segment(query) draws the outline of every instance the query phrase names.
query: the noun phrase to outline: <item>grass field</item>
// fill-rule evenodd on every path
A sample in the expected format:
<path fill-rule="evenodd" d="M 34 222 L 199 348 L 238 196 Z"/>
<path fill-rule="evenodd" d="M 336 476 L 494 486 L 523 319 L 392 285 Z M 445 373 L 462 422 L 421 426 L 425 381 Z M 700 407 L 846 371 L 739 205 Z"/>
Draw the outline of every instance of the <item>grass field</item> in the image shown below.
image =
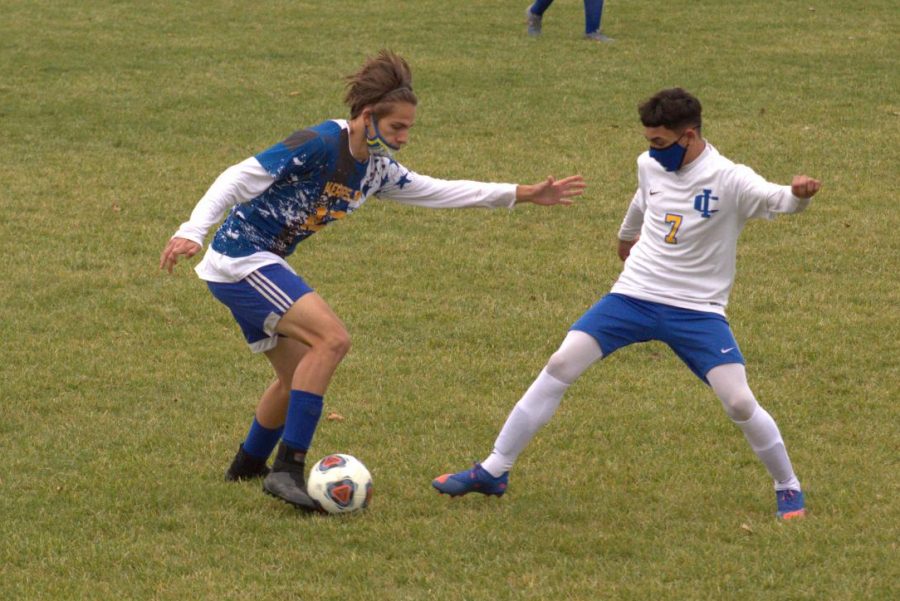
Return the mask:
<path fill-rule="evenodd" d="M 603 25 L 614 45 L 583 42 L 581 2 L 560 0 L 546 15 L 541 39 L 524 36 L 524 1 L 169 2 L 0 0 L 0 334 L 4 340 L 0 365 L 0 599 L 605 600 L 884 600 L 900 598 L 900 493 L 898 165 L 900 161 L 900 19 L 894 1 L 607 2 Z M 372 510 L 343 519 L 303 516 L 263 495 L 256 484 L 227 484 L 221 479 L 271 373 L 264 359 L 250 355 L 229 315 L 184 264 L 172 278 L 157 271 L 159 251 L 219 172 L 301 127 L 344 115 L 341 77 L 384 46 L 409 58 L 421 104 L 412 142 L 399 159 L 416 171 L 447 178 L 529 182 L 579 172 L 588 179 L 589 191 L 574 208 L 431 212 L 372 200 L 362 211 L 306 241 L 290 261 L 346 321 L 355 343 L 329 390 L 325 408 L 347 419 L 322 422 L 311 453 L 350 452 L 367 463 L 376 481 Z M 656 343 L 629 348 L 591 370 L 571 388 L 556 416 L 521 457 L 504 499 L 441 498 L 429 487 L 430 478 L 484 457 L 505 417 L 576 318 L 611 286 L 619 271 L 614 237 L 636 182 L 634 160 L 645 148 L 635 106 L 652 92 L 672 85 L 683 85 L 704 100 L 705 134 L 724 154 L 779 182 L 801 172 L 821 178 L 825 185 L 806 214 L 749 226 L 740 242 L 738 276 L 729 312 L 757 397 L 778 421 L 808 498 L 810 516 L 802 522 L 777 523 L 769 478 L 713 396 L 667 349 Z"/>

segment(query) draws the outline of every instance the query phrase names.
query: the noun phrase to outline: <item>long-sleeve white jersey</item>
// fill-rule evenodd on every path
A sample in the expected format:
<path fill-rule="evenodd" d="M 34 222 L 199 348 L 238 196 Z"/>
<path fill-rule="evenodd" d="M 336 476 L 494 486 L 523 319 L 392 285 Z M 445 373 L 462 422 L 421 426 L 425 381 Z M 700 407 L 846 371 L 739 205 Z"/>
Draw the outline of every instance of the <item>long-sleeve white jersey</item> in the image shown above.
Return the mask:
<path fill-rule="evenodd" d="M 800 212 L 809 204 L 809 199 L 794 197 L 790 187 L 770 183 L 746 166 L 733 163 L 707 142 L 706 147 L 694 161 L 675 172 L 668 172 L 646 152 L 637 159 L 638 186 L 619 232 L 619 240 L 630 241 L 640 235 L 611 291 L 640 299 L 688 309 L 724 314 L 735 275 L 737 239 L 746 222 L 754 218 L 773 219 L 777 214 Z"/>
<path fill-rule="evenodd" d="M 415 173 L 391 159 L 372 156 L 365 162 L 356 161 L 350 153 L 348 123 L 342 120 L 332 120 L 295 133 L 285 140 L 223 172 L 197 204 L 189 220 L 181 225 L 175 236 L 192 240 L 202 246 L 210 228 L 230 210 L 196 270 L 202 280 L 217 282 L 236 282 L 262 266 L 277 263 L 291 269 L 284 258 L 294 251 L 297 244 L 325 226 L 352 213 L 373 195 L 403 203 L 435 208 L 492 207 L 513 207 L 517 187 L 513 184 L 437 179 Z"/>

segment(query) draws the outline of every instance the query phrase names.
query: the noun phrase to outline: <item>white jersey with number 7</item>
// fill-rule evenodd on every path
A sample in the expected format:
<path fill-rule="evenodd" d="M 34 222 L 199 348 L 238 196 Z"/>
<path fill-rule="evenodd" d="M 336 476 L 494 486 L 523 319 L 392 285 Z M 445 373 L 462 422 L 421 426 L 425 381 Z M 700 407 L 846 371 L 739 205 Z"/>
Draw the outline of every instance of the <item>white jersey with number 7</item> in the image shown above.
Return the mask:
<path fill-rule="evenodd" d="M 790 187 L 768 182 L 749 167 L 733 163 L 707 142 L 704 150 L 694 161 L 675 172 L 668 172 L 645 151 L 638 159 L 638 186 L 619 232 L 619 239 L 629 241 L 640 235 L 640 239 L 631 250 L 623 271 L 611 291 L 636 298 L 688 309 L 724 314 L 735 273 L 737 239 L 746 222 L 753 218 L 772 219 L 778 214 L 799 212 L 809 204 L 809 199 L 794 197 Z"/>

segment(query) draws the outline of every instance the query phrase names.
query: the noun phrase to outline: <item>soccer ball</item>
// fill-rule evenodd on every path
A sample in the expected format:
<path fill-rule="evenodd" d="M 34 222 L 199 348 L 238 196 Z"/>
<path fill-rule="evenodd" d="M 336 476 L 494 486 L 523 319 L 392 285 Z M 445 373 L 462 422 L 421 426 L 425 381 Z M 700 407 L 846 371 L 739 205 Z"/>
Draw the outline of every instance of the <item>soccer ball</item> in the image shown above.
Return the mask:
<path fill-rule="evenodd" d="M 372 478 L 366 466 L 353 456 L 345 454 L 331 454 L 322 458 L 312 467 L 307 484 L 308 493 L 312 499 L 318 502 L 324 511 L 331 514 L 349 513 L 365 509 L 370 503 L 372 496 Z"/>

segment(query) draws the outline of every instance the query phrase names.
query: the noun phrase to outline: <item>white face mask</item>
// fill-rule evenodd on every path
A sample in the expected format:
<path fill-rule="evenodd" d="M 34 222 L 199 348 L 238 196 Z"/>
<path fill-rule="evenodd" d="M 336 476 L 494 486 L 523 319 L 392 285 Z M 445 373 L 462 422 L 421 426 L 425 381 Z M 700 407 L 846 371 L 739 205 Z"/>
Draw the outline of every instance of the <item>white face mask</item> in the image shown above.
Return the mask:
<path fill-rule="evenodd" d="M 368 126 L 366 126 L 366 138 L 367 148 L 370 155 L 378 157 L 393 158 L 393 153 L 399 150 L 400 146 L 393 146 L 383 138 L 378 128 L 377 120 L 373 115 L 372 122 L 374 132 L 374 136 L 370 136 Z"/>

